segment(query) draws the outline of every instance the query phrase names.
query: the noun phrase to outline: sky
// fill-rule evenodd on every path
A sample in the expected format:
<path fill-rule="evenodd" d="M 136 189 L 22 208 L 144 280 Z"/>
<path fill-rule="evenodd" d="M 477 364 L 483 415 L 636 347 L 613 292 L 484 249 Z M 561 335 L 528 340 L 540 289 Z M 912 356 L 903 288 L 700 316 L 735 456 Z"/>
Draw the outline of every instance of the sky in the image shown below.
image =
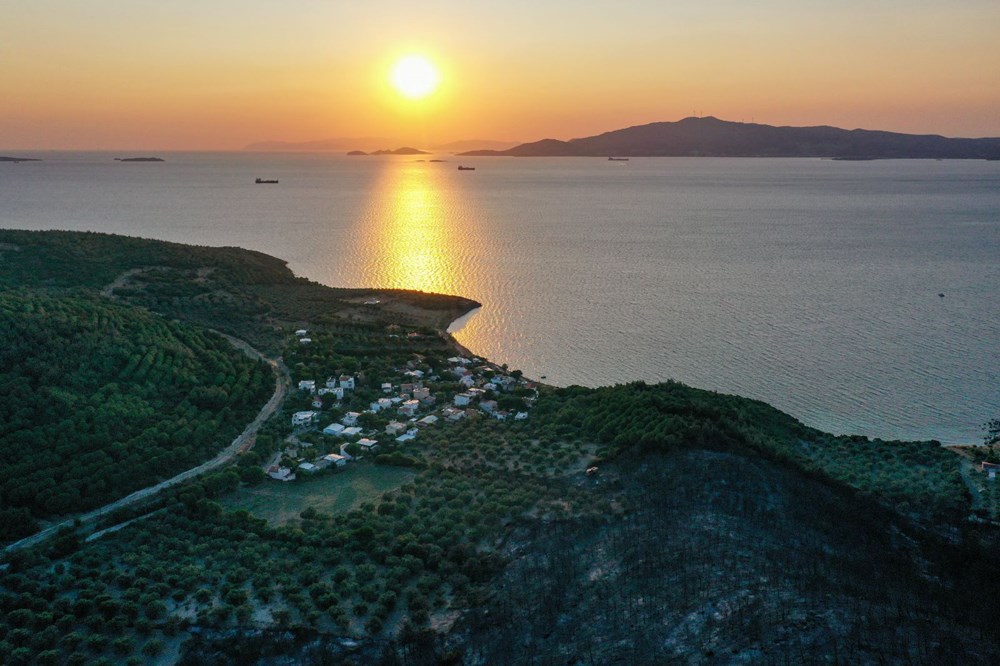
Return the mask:
<path fill-rule="evenodd" d="M 529 141 L 548 137 L 567 139 L 644 123 L 700 115 L 778 125 L 829 125 L 955 136 L 1000 136 L 1000 3 L 995 0 L 910 1 L 718 0 L 505 0 L 417 1 L 379 0 L 0 0 L 0 149 L 82 149 L 237 150 L 256 140 L 310 141 L 342 137 L 386 137 L 429 146 L 462 139 Z M 389 85 L 389 72 L 399 57 L 421 53 L 439 68 L 442 82 L 434 94 L 422 100 L 405 100 Z"/>

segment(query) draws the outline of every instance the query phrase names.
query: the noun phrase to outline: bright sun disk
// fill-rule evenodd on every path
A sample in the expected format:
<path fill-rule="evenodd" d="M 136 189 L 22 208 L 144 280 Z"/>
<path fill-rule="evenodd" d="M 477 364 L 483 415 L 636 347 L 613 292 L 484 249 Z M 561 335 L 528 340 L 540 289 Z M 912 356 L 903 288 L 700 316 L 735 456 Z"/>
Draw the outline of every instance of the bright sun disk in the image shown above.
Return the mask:
<path fill-rule="evenodd" d="M 440 81 L 440 76 L 436 68 L 427 58 L 417 55 L 412 55 L 403 58 L 397 62 L 392 71 L 391 82 L 394 88 L 402 95 L 408 98 L 417 99 L 425 97 L 435 90 Z"/>

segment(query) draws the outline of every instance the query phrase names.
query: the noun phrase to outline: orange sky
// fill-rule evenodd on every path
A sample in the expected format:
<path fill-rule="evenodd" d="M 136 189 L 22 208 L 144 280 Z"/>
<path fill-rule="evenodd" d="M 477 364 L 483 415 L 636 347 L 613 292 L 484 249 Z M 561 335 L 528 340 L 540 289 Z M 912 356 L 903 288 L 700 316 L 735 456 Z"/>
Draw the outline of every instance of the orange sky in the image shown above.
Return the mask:
<path fill-rule="evenodd" d="M 689 0 L 433 2 L 302 0 L 214 0 L 210 2 L 136 0 L 0 0 L 0 149 L 237 149 L 259 140 L 305 141 L 339 137 L 388 137 L 430 145 L 469 138 L 527 141 L 545 137 L 570 138 L 652 121 L 680 119 L 693 113 L 773 124 L 819 124 L 963 136 L 1000 136 L 1000 4 L 994 0 L 828 2 L 777 0 L 696 2 Z M 441 68 L 443 84 L 429 100 L 405 101 L 388 87 L 388 72 L 396 58 L 415 51 L 427 55 Z"/>

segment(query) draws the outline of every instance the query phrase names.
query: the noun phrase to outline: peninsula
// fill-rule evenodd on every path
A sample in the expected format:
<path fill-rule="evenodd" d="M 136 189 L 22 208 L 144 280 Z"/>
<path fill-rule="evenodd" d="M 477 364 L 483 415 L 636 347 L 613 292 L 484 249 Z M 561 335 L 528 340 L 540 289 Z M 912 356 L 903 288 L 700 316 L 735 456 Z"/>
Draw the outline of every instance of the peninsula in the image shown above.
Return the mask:
<path fill-rule="evenodd" d="M 154 157 L 133 157 L 129 158 L 115 158 L 115 161 L 126 162 L 137 162 L 141 163 L 148 162 L 165 162 L 164 158 Z"/>
<path fill-rule="evenodd" d="M 24 162 L 41 161 L 40 159 L 36 158 L 13 157 L 9 156 L 0 156 L 0 162 L 10 162 L 15 163 Z"/>
<path fill-rule="evenodd" d="M 518 157 L 551 156 L 608 156 L 759 157 L 800 157 L 858 159 L 995 159 L 1000 157 L 1000 138 L 950 138 L 934 135 L 916 135 L 859 129 L 846 130 L 828 126 L 806 127 L 778 127 L 760 124 L 724 121 L 714 117 L 690 117 L 674 122 L 660 122 L 620 129 L 594 136 L 566 141 L 549 139 L 523 144 L 507 150 L 478 150 L 461 153 L 467 156 L 514 156 Z"/>

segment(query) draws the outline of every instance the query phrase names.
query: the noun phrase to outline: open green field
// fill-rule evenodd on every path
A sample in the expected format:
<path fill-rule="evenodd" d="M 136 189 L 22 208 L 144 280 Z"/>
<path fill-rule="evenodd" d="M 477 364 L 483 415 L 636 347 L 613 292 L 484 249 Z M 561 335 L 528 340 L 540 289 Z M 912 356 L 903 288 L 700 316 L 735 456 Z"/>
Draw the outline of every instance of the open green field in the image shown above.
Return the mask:
<path fill-rule="evenodd" d="M 372 501 L 382 494 L 412 480 L 416 475 L 413 470 L 405 468 L 366 464 L 349 464 L 338 472 L 315 478 L 286 483 L 268 481 L 255 487 L 244 487 L 221 499 L 220 504 L 227 510 L 244 509 L 274 525 L 282 524 L 298 518 L 301 512 L 310 507 L 322 513 L 330 515 L 345 513 L 367 501 Z"/>

